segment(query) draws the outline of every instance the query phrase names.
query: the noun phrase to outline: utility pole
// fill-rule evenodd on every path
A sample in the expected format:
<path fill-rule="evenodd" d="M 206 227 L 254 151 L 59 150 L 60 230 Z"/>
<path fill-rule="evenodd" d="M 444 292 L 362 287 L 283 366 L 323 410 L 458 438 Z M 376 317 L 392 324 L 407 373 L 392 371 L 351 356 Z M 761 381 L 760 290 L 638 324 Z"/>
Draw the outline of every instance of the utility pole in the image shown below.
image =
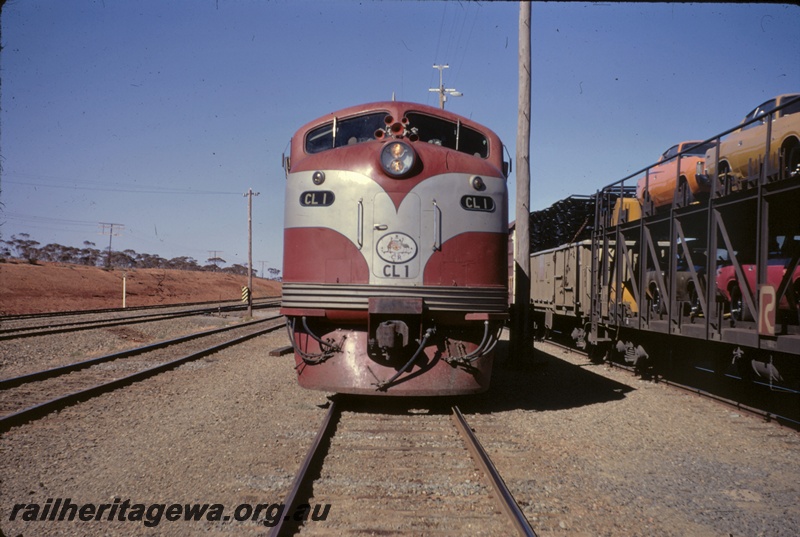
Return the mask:
<path fill-rule="evenodd" d="M 531 2 L 523 0 L 520 4 L 519 26 L 518 109 L 518 122 L 516 152 L 516 185 L 514 263 L 515 282 L 514 305 L 514 322 L 512 326 L 510 362 L 519 364 L 524 356 L 528 355 L 532 348 L 532 332 L 530 324 L 530 234 L 529 226 L 530 210 L 530 137 L 531 121 Z"/>
<path fill-rule="evenodd" d="M 101 225 L 101 234 L 105 235 L 107 231 L 109 238 L 109 242 L 107 260 L 106 264 L 107 268 L 111 268 L 112 242 L 113 236 L 118 236 L 124 227 L 124 224 L 112 223 L 102 223 L 102 222 L 98 224 Z M 117 228 L 117 232 L 113 229 L 116 227 Z"/>
<path fill-rule="evenodd" d="M 269 262 L 267 261 L 258 261 L 261 265 L 260 276 L 263 280 L 265 277 L 265 268 L 264 270 L 265 263 Z"/>
<path fill-rule="evenodd" d="M 217 259 L 219 259 L 219 255 L 224 252 L 215 250 L 211 250 L 209 251 L 208 251 L 210 258 L 209 258 L 213 263 L 215 267 L 215 271 L 217 271 L 218 270 Z"/>
<path fill-rule="evenodd" d="M 429 88 L 429 92 L 435 92 L 439 93 L 439 105 L 440 109 L 444 109 L 444 104 L 447 99 L 447 95 L 458 97 L 464 95 L 453 88 L 445 88 L 443 82 L 443 69 L 449 68 L 449 64 L 440 65 L 435 63 L 432 67 L 439 70 L 439 88 Z"/>
<path fill-rule="evenodd" d="M 247 317 L 252 317 L 252 302 L 253 298 L 252 277 L 253 270 L 252 269 L 252 198 L 260 194 L 257 192 L 253 192 L 251 188 L 243 195 L 248 198 L 248 285 L 249 292 L 248 299 Z"/>

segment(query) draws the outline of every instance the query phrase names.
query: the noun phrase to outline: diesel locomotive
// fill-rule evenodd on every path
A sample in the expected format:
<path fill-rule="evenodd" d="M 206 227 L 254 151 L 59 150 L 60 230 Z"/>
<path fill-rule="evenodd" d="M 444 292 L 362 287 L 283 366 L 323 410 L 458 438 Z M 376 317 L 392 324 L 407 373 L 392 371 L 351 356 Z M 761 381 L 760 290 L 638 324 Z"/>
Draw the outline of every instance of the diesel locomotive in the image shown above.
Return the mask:
<path fill-rule="evenodd" d="M 500 138 L 486 127 L 443 109 L 406 102 L 388 101 L 353 106 L 316 119 L 299 129 L 290 140 L 290 155 L 283 158 L 286 177 L 282 311 L 295 353 L 297 378 L 301 387 L 341 393 L 411 396 L 472 394 L 487 390 L 490 380 L 494 348 L 507 315 L 508 164 Z"/>

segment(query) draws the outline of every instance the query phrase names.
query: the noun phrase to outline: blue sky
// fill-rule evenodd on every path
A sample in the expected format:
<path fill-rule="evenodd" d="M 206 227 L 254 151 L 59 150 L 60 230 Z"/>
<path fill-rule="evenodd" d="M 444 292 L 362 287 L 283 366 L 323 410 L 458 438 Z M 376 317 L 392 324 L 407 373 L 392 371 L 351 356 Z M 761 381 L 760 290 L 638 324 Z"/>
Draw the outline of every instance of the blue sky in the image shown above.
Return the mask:
<path fill-rule="evenodd" d="M 0 153 L 2 157 L 0 239 L 26 232 L 39 242 L 81 246 L 85 239 L 107 247 L 99 222 L 124 224 L 121 234 L 113 238 L 114 250 L 132 249 L 165 257 L 191 256 L 203 264 L 213 250 L 230 264 L 247 261 L 247 189 L 253 188 L 254 267 L 281 267 L 284 177 L 280 162 L 292 133 L 306 122 L 345 106 L 392 98 L 436 105 L 437 64 L 447 63 L 445 85 L 464 93 L 447 101 L 447 108 L 496 130 L 514 156 L 517 119 L 518 2 L 228 0 L 9 0 L 2 10 Z M 588 194 L 654 162 L 665 149 L 682 140 L 708 138 L 735 125 L 752 108 L 775 95 L 800 91 L 800 8 L 789 4 L 601 4 L 549 2 L 532 4 L 532 70 L 531 207 L 538 210 L 572 194 Z M 514 175 L 509 180 L 513 205 Z"/>

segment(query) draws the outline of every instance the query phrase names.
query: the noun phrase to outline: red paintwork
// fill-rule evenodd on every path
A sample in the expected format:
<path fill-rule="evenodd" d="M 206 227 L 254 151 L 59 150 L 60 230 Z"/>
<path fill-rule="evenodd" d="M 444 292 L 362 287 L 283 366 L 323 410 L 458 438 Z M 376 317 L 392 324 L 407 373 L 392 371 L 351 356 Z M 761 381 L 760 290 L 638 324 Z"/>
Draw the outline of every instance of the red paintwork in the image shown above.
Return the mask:
<path fill-rule="evenodd" d="M 362 253 L 351 241 L 339 233 L 330 229 L 309 227 L 284 229 L 284 256 L 283 281 L 288 282 L 317 283 L 341 283 L 364 284 L 369 282 L 369 269 Z"/>
<path fill-rule="evenodd" d="M 502 287 L 507 286 L 507 234 L 487 233 L 463 233 L 445 242 L 439 251 L 435 252 L 424 268 L 424 285 L 461 286 L 479 286 L 486 287 L 496 285 Z"/>

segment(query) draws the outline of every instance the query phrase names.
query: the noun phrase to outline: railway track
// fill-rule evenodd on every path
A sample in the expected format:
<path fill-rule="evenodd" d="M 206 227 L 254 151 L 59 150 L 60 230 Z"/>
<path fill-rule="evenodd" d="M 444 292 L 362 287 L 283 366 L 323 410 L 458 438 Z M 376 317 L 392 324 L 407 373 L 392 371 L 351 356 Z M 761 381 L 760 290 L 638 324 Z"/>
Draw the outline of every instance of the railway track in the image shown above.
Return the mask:
<path fill-rule="evenodd" d="M 284 502 L 284 513 L 293 513 L 296 506 L 307 504 L 333 504 L 337 510 L 335 527 L 312 521 L 300 526 L 288 514 L 271 530 L 270 537 L 291 535 L 299 531 L 301 535 L 341 533 L 385 535 L 399 533 L 428 534 L 432 531 L 452 535 L 536 535 L 458 407 L 451 407 L 449 411 L 417 411 L 404 407 L 398 412 L 391 412 L 392 403 L 381 402 L 381 413 L 374 413 L 374 408 L 359 407 L 353 398 L 334 399 Z M 341 468 L 351 466 L 354 457 L 363 462 L 361 475 L 355 476 Z"/>
<path fill-rule="evenodd" d="M 31 421 L 48 413 L 147 378 L 255 337 L 285 327 L 282 316 L 274 316 L 222 328 L 201 332 L 58 367 L 6 379 L 0 380 L 0 434 L 11 427 Z"/>
<path fill-rule="evenodd" d="M 161 309 L 188 307 L 231 305 L 239 304 L 239 301 L 229 300 L 223 300 L 219 301 L 192 302 L 180 303 L 162 304 L 143 306 L 131 306 L 124 308 L 109 308 L 76 310 L 19 314 L 0 315 L 0 323 L 12 321 L 21 321 L 52 318 L 87 315 L 95 315 L 99 314 L 104 315 L 129 312 L 134 311 L 149 311 Z"/>
<path fill-rule="evenodd" d="M 701 387 L 702 382 L 693 383 L 690 376 L 687 381 L 679 382 L 657 372 L 652 372 L 648 374 L 653 381 L 665 384 L 676 389 L 694 394 L 701 397 L 713 400 L 742 412 L 757 416 L 767 421 L 772 421 L 796 430 L 800 430 L 800 417 L 797 413 L 796 403 L 797 399 L 796 394 L 780 392 L 774 393 L 776 397 L 767 399 L 755 397 L 751 394 L 742 391 L 748 382 L 740 378 L 732 377 L 724 379 L 739 385 L 733 388 L 724 385 L 720 387 L 717 381 L 716 386 Z M 537 341 L 536 345 L 547 345 L 583 356 L 589 361 L 587 353 L 579 349 L 551 340 Z M 611 360 L 604 362 L 613 367 L 627 371 L 633 374 L 639 374 L 634 367 Z M 694 378 L 699 378 L 703 376 L 703 371 L 698 371 Z M 767 403 L 759 405 L 759 400 Z M 785 404 L 779 401 L 787 400 Z"/>
<path fill-rule="evenodd" d="M 53 317 L 38 317 L 33 318 L 36 322 L 30 325 L 30 319 L 2 319 L 3 326 L 0 330 L 0 341 L 93 329 L 167 320 L 198 315 L 220 313 L 227 313 L 244 310 L 246 306 L 239 303 L 224 303 L 186 309 L 184 305 L 174 306 L 175 311 L 158 311 L 131 315 L 124 310 L 114 310 L 110 312 L 72 313 L 72 319 L 68 319 L 61 315 Z M 254 309 L 260 309 L 277 307 L 279 300 L 273 299 L 254 304 Z M 58 321 L 47 321 L 47 319 L 61 319 Z"/>

